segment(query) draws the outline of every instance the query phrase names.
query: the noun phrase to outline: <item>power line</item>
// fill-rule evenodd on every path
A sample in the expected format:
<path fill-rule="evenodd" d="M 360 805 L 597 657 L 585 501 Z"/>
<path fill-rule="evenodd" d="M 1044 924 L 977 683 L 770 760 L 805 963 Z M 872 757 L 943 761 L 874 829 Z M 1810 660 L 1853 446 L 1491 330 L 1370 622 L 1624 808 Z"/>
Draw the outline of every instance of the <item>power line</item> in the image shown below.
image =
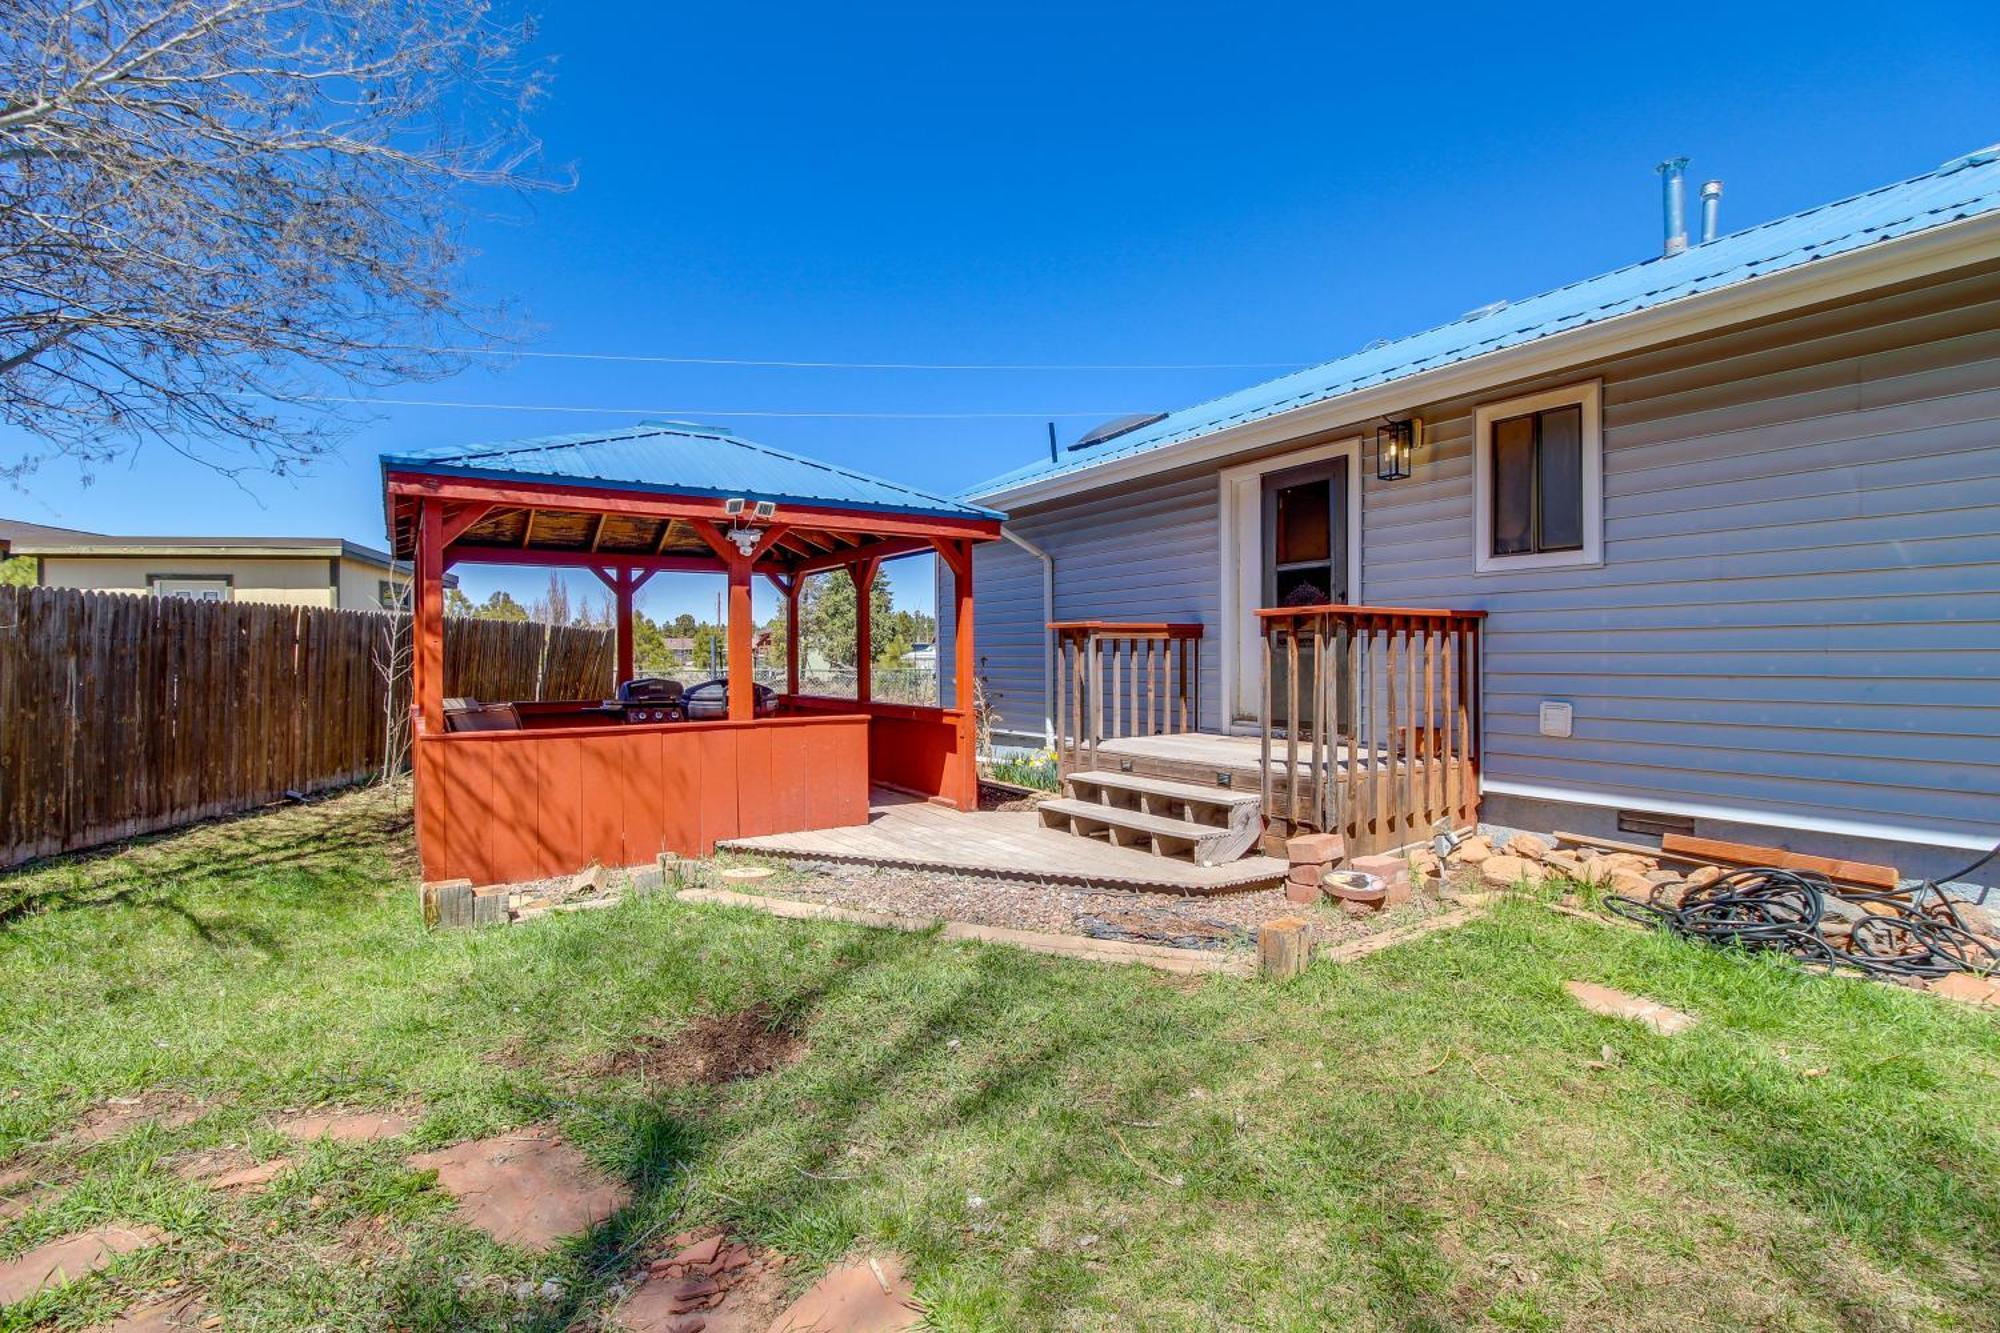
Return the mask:
<path fill-rule="evenodd" d="M 461 347 L 429 347 L 405 345 L 394 350 L 458 355 L 703 366 L 802 369 L 997 372 L 1044 372 L 1067 371 L 1102 372 L 1246 370 L 1298 370 L 1311 363 L 959 363 L 859 362 L 627 354 Z"/>
<path fill-rule="evenodd" d="M 607 407 L 541 404 L 497 403 L 316 394 L 287 396 L 296 401 L 454 409 L 612 415 L 631 417 L 656 416 L 683 420 L 702 417 L 797 418 L 879 420 L 945 420 L 1087 418 L 1106 419 L 1126 414 L 1124 410 L 1036 412 L 920 412 L 830 411 L 640 407 Z"/>

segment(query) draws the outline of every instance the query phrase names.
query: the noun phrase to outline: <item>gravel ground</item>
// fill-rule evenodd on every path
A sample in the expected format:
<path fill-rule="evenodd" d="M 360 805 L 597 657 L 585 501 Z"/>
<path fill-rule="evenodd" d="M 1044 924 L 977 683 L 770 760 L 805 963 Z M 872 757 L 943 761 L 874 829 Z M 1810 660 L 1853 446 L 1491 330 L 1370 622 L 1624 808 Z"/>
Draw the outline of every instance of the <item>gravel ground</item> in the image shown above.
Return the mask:
<path fill-rule="evenodd" d="M 1363 920 L 1351 918 L 1332 906 L 1304 908 L 1287 901 L 1281 888 L 1202 897 L 1128 891 L 1091 891 L 1077 887 L 899 869 L 803 862 L 751 886 L 733 886 L 758 895 L 789 898 L 878 913 L 943 919 L 1024 930 L 1081 935 L 1200 948 L 1253 947 L 1256 927 L 1279 917 L 1309 913 L 1319 920 L 1329 941 L 1354 939 L 1431 915 L 1439 908 L 1423 898 Z"/>

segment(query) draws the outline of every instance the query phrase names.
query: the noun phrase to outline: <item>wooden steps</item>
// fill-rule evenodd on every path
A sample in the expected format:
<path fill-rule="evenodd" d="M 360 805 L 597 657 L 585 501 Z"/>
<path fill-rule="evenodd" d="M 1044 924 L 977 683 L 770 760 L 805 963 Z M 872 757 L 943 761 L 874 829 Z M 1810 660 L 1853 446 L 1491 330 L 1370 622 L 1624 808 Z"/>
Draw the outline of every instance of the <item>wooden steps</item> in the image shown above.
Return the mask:
<path fill-rule="evenodd" d="M 1156 855 L 1188 859 L 1203 867 L 1234 861 L 1254 849 L 1263 828 L 1260 795 L 1124 773 L 1088 771 L 1069 774 L 1065 780 L 1066 797 L 1044 801 L 1037 809 L 1044 825 L 1121 846 L 1143 849 Z"/>

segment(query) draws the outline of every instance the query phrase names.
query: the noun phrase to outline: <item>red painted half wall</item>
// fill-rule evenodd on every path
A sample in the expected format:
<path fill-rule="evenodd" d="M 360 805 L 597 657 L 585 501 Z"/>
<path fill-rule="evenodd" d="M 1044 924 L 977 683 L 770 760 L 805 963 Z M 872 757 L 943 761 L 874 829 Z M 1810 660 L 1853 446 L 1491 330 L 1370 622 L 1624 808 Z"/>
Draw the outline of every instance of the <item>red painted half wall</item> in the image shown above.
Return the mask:
<path fill-rule="evenodd" d="M 417 832 L 424 879 L 468 878 L 477 883 L 505 883 L 571 873 L 595 861 L 610 866 L 642 864 L 663 852 L 706 857 L 718 841 L 735 837 L 866 824 L 872 741 L 868 716 L 849 714 L 676 724 L 453 733 L 418 737 L 415 756 Z"/>

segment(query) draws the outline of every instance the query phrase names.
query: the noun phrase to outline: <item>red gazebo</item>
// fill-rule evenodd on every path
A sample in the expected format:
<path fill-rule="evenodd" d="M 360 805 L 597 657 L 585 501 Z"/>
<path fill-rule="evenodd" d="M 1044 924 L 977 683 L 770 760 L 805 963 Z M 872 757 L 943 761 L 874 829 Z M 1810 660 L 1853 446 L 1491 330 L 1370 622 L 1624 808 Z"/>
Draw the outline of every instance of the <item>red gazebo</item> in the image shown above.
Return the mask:
<path fill-rule="evenodd" d="M 727 838 L 866 823 L 872 784 L 976 809 L 973 685 L 972 545 L 998 538 L 1001 514 L 751 443 L 717 428 L 652 422 L 632 429 L 387 455 L 381 458 L 392 550 L 416 567 L 413 726 L 417 830 L 424 878 L 508 882 L 566 873 L 590 864 L 637 865 L 665 852 L 703 856 Z M 473 563 L 584 568 L 606 583 L 616 606 L 618 683 L 633 679 L 632 596 L 659 572 L 723 573 L 728 587 L 726 719 L 651 721 L 656 712 L 614 700 L 510 701 L 512 709 L 482 710 L 482 730 L 448 725 L 443 660 L 443 576 L 454 565 Z M 954 574 L 953 688 L 943 708 L 872 701 L 869 589 L 882 561 L 933 551 Z M 857 584 L 857 698 L 817 697 L 799 691 L 799 599 L 806 576 L 843 569 Z M 753 685 L 752 578 L 764 576 L 787 602 L 787 688 L 760 714 Z"/>

